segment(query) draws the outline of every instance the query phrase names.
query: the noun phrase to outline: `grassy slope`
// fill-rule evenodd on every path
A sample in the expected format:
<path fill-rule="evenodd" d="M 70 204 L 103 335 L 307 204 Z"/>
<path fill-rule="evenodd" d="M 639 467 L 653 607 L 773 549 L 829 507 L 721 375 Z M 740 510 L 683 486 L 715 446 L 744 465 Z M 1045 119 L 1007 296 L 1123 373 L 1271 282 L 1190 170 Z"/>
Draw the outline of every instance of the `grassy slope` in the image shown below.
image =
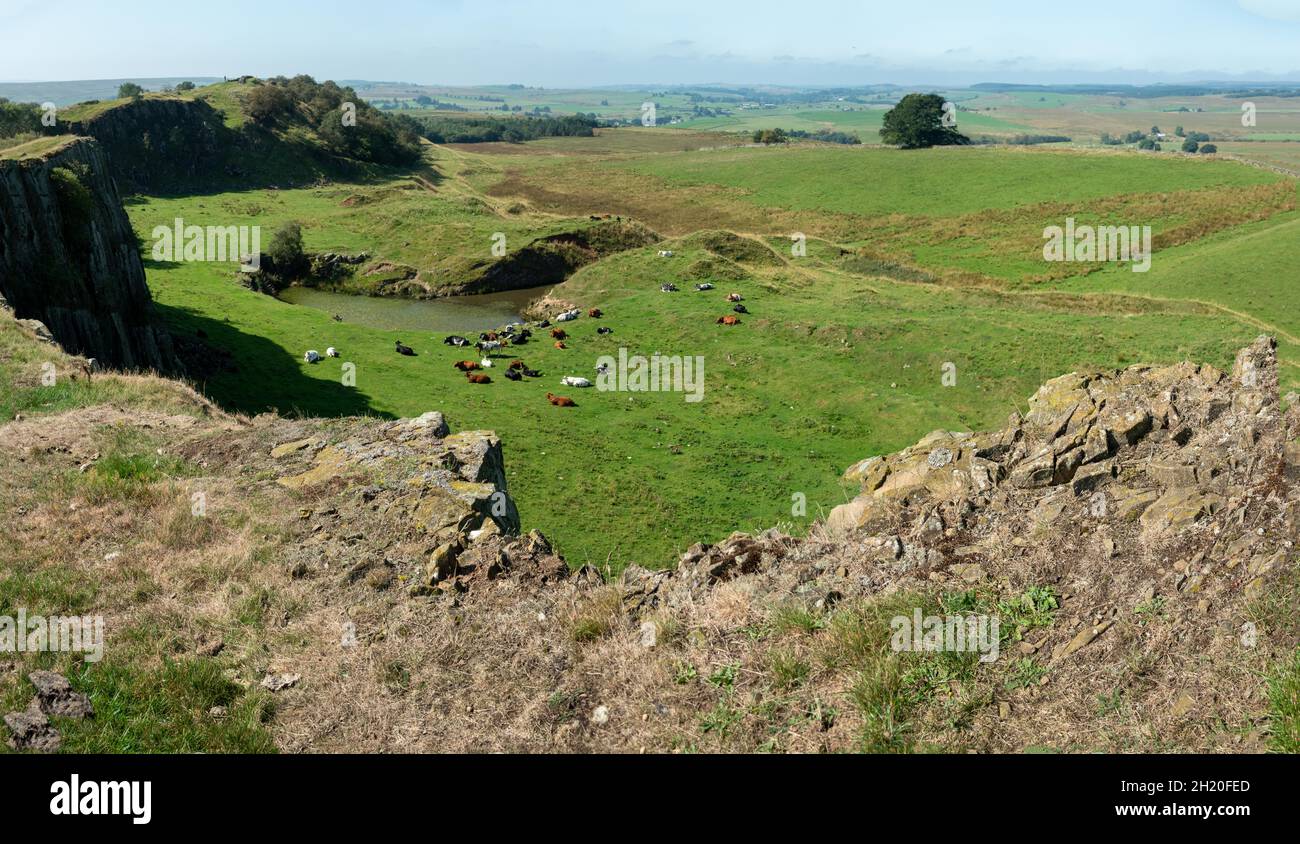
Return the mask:
<path fill-rule="evenodd" d="M 495 428 L 507 442 L 510 480 L 526 524 L 549 533 L 572 563 L 668 565 L 683 546 L 742 528 L 806 522 L 845 499 L 837 474 L 862 456 L 903 447 L 931 428 L 986 428 L 999 422 L 1044 379 L 1075 367 L 1190 358 L 1224 364 L 1258 327 L 1210 307 L 1042 293 L 974 292 L 851 276 L 835 268 L 833 247 L 814 242 L 808 260 L 751 271 L 745 282 L 719 280 L 715 293 L 662 295 L 657 288 L 708 255 L 694 242 L 669 244 L 679 255 L 669 262 L 641 249 L 587 267 L 561 289 L 561 295 L 604 310 L 615 335 L 598 339 L 589 319 L 576 324 L 568 352 L 537 342 L 516 352 L 546 375 L 540 381 L 471 387 L 449 365 L 463 356 L 432 335 L 414 336 L 331 322 L 322 312 L 287 305 L 239 287 L 228 267 L 200 264 L 148 265 L 149 281 L 166 319 L 180 332 L 204 330 L 215 344 L 234 353 L 240 372 L 216 376 L 205 386 L 212 396 L 239 410 L 404 416 L 441 408 L 457 428 Z M 679 217 L 682 232 L 735 222 L 750 231 L 780 232 L 799 220 L 869 242 L 884 215 L 902 212 L 944 222 L 958 214 L 1038 213 L 1033 203 L 1114 202 L 1122 209 L 1130 196 L 1240 190 L 1277 181 L 1277 175 L 1228 163 L 1128 155 L 973 149 L 905 153 L 892 150 L 803 147 L 682 152 L 647 141 L 668 131 L 622 130 L 594 139 L 566 139 L 479 154 L 461 149 L 431 149 L 432 180 L 393 179 L 299 190 L 253 191 L 177 199 L 142 198 L 128 206 L 134 225 L 147 242 L 152 227 L 182 215 L 189 223 L 258 224 L 269 230 L 288 218 L 303 221 L 309 249 L 362 251 L 414 266 L 434 277 L 488 247 L 492 232 L 503 231 L 512 250 L 536 236 L 586 222 L 584 214 L 619 210 L 613 202 L 631 187 L 648 187 L 663 206 L 652 225 Z M 565 374 L 589 374 L 597 356 L 622 347 L 634 353 L 704 355 L 707 393 L 702 404 L 686 404 L 680 395 L 579 392 L 576 412 L 556 411 L 543 398 Z M 557 216 L 533 196 L 521 210 L 509 191 L 486 198 L 482 191 L 510 175 L 564 206 Z M 733 330 L 713 325 L 728 289 L 743 291 L 754 314 Z M 932 261 L 964 246 L 960 229 L 917 242 L 913 257 Z M 310 367 L 300 362 L 304 348 L 341 348 L 344 358 Z M 958 366 L 958 387 L 942 388 L 939 368 L 949 360 Z M 415 346 L 420 358 L 399 358 L 391 350 L 396 338 Z M 340 384 L 341 362 L 357 364 L 356 386 Z M 792 516 L 792 496 L 807 495 L 807 516 Z M 995 253 L 976 257 L 991 268 L 1011 260 Z"/>
<path fill-rule="evenodd" d="M 892 149 L 808 148 L 790 149 L 747 149 L 706 152 L 631 162 L 623 166 L 673 182 L 689 184 L 710 183 L 745 189 L 754 203 L 814 211 L 833 211 L 867 216 L 899 213 L 940 216 L 1047 202 L 1079 202 L 1120 194 L 1258 184 L 1277 180 L 1275 175 L 1225 163 L 1182 158 L 1160 159 L 1152 156 L 1085 154 L 1038 150 L 946 148 L 917 153 Z"/>
<path fill-rule="evenodd" d="M 567 352 L 537 342 L 515 352 L 547 375 L 537 382 L 470 387 L 449 365 L 461 355 L 432 336 L 414 337 L 331 323 L 323 313 L 293 307 L 242 289 L 225 274 L 203 265 L 150 269 L 150 282 L 169 319 L 182 330 L 205 329 L 213 342 L 236 353 L 241 371 L 206 384 L 210 394 L 244 411 L 275 408 L 321 414 L 370 412 L 406 416 L 441 408 L 458 428 L 494 428 L 507 442 L 510 482 L 526 523 L 552 535 L 571 562 L 669 564 L 675 551 L 697 539 L 716 539 L 733 530 L 790 521 L 792 495 L 807 495 L 809 519 L 845 500 L 836 478 L 843 467 L 867 454 L 894 450 L 935 427 L 976 428 L 997 424 L 1045 378 L 1084 364 L 1116 366 L 1140 360 L 1198 359 L 1224 364 L 1253 331 L 1225 317 L 1190 314 L 1079 314 L 1079 301 L 1055 307 L 1016 294 L 971 295 L 930 287 L 858 279 L 827 271 L 770 270 L 759 280 L 718 284 L 744 292 L 754 315 L 732 330 L 712 324 L 726 309 L 720 292 L 661 294 L 657 287 L 702 254 L 685 249 L 669 262 L 647 249 L 615 257 L 581 272 L 566 285 L 565 295 L 606 310 L 614 336 L 597 339 L 593 320 L 579 320 Z M 576 393 L 577 411 L 556 411 L 543 398 L 565 374 L 589 374 L 596 357 L 624 346 L 633 352 L 705 356 L 706 401 L 689 405 L 677 394 Z M 301 349 L 337 345 L 344 357 L 312 368 L 300 363 Z M 940 386 L 940 368 L 945 361 L 956 362 L 960 376 L 955 389 Z M 391 353 L 395 338 L 414 345 L 421 357 L 406 360 Z M 357 363 L 356 388 L 339 383 L 341 362 Z"/>

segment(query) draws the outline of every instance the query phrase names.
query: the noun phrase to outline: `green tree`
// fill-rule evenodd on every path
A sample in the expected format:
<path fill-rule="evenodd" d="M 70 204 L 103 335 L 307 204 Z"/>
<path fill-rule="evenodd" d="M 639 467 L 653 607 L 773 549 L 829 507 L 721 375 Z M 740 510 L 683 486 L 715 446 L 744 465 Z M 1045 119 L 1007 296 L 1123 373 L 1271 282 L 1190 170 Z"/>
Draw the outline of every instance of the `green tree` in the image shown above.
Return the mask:
<path fill-rule="evenodd" d="M 1197 151 L 1202 154 L 1212 154 L 1217 153 L 1217 146 L 1211 143 L 1207 143 L 1201 145 Z"/>
<path fill-rule="evenodd" d="M 118 91 L 118 98 L 124 98 L 137 99 L 143 95 L 144 90 L 140 85 L 130 82 L 120 84 Z"/>
<path fill-rule="evenodd" d="M 178 92 L 184 92 L 194 90 L 196 86 L 193 82 L 187 80 L 181 82 L 176 85 L 175 90 Z"/>
<path fill-rule="evenodd" d="M 288 281 L 301 277 L 307 271 L 307 262 L 303 246 L 301 227 L 298 223 L 290 221 L 281 225 L 274 234 L 268 247 L 267 253 L 271 260 L 273 272 Z"/>
<path fill-rule="evenodd" d="M 884 116 L 880 134 L 882 142 L 908 149 L 923 148 L 942 145 L 962 145 L 970 143 L 970 139 L 958 132 L 955 128 L 943 125 L 945 99 L 936 94 L 922 94 L 914 93 L 907 95 Z"/>
<path fill-rule="evenodd" d="M 1196 153 L 1199 147 L 1199 143 L 1196 140 L 1190 139 L 1185 140 L 1181 148 L 1183 152 L 1190 153 Z"/>

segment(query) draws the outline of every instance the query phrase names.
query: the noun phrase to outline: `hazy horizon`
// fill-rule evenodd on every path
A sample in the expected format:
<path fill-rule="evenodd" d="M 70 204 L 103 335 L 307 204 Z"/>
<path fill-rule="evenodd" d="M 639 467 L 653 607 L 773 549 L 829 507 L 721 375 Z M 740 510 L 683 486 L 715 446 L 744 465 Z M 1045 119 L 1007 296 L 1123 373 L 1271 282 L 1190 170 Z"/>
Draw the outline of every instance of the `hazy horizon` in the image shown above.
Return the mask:
<path fill-rule="evenodd" d="M 12 83 L 310 73 L 318 78 L 456 86 L 515 84 L 552 88 L 727 84 L 813 86 L 887 84 L 964 86 L 981 82 L 1119 84 L 1300 81 L 1300 0 L 1159 0 L 1138 6 L 1114 0 L 1095 0 L 1081 16 L 1076 8 L 1046 8 L 1027 0 L 1008 0 L 994 13 L 940 0 L 922 9 L 840 0 L 813 0 L 795 7 L 766 0 L 664 1 L 651 8 L 572 0 L 539 7 L 515 0 L 487 4 L 448 0 L 427 4 L 398 0 L 356 12 L 355 5 L 332 1 L 270 5 L 237 0 L 223 4 L 217 21 L 207 9 L 144 0 L 128 12 L 80 0 L 54 4 L 20 0 L 2 19 L 9 38 L 0 61 L 0 79 Z"/>

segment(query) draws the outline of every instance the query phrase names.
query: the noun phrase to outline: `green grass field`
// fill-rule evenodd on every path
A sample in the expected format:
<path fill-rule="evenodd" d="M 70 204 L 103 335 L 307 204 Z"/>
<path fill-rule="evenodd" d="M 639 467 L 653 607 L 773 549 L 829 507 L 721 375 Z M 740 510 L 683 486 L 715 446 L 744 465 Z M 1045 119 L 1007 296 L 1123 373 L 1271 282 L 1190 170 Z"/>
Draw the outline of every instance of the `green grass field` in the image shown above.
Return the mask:
<path fill-rule="evenodd" d="M 456 429 L 494 429 L 504 439 L 510 483 L 526 527 L 545 531 L 572 564 L 668 566 L 691 543 L 781 523 L 798 530 L 853 494 L 838 481 L 843 468 L 866 456 L 902 448 L 934 428 L 977 429 L 999 426 L 1044 380 L 1073 369 L 1192 359 L 1228 366 L 1235 350 L 1264 330 L 1280 335 L 1287 384 L 1295 384 L 1299 329 L 1287 261 L 1300 237 L 1295 182 L 1278 173 L 1228 160 L 1107 150 L 973 147 L 913 151 L 806 143 L 770 148 L 748 147 L 734 125 L 678 127 L 601 129 L 595 137 L 427 148 L 425 164 L 409 171 L 369 171 L 366 178 L 284 190 L 264 188 L 175 197 L 131 196 L 126 207 L 144 248 L 149 283 L 163 319 L 180 335 L 202 334 L 236 366 L 195 385 L 226 406 L 240 411 L 400 417 L 441 409 Z M 429 290 L 453 283 L 490 257 L 494 235 L 503 234 L 512 253 L 540 238 L 582 229 L 608 213 L 648 226 L 667 240 L 589 263 L 555 291 L 556 297 L 604 310 L 612 335 L 597 337 L 595 319 L 570 324 L 567 351 L 544 338 L 509 352 L 545 374 L 538 380 L 470 385 L 450 364 L 467 356 L 432 331 L 395 331 L 332 321 L 327 311 L 288 304 L 241 286 L 231 265 L 151 261 L 151 231 L 180 217 L 189 225 L 260 225 L 264 247 L 281 223 L 298 221 L 309 251 L 368 252 L 371 261 L 410 268 Z M 1152 225 L 1157 242 L 1151 273 L 1042 261 L 1042 230 L 1071 216 L 1087 222 Z M 561 389 L 563 375 L 590 376 L 599 355 L 699 356 L 704 362 L 704 399 L 692 404 L 681 394 Z M 962 97 L 961 121 L 1020 130 L 1037 124 L 1003 116 L 1105 106 L 1094 97 L 1060 103 L 982 94 Z M 871 129 L 884 112 L 821 106 L 785 110 L 820 127 Z M 207 99 L 233 127 L 242 123 L 241 83 L 223 83 L 184 96 Z M 506 88 L 488 94 L 573 107 L 606 93 Z M 749 312 L 734 328 L 717 325 L 730 291 L 743 293 Z M 304 350 L 338 347 L 342 358 L 305 365 Z M 604 96 L 610 109 L 634 106 L 646 91 Z M 573 396 L 580 406 L 564 411 L 546 402 L 547 390 Z M 6 414 L 30 408 L 30 399 L 0 396 Z M 807 234 L 807 256 L 791 251 L 792 232 Z M 394 354 L 395 339 L 416 348 L 415 359 Z M 959 374 L 955 387 L 940 381 L 949 362 Z M 355 385 L 341 379 L 343 363 L 356 364 Z M 446 89 L 467 102 L 484 91 Z M 697 294 L 692 285 L 706 279 L 717 289 Z M 374 289 L 362 276 L 343 288 Z M 681 293 L 660 293 L 664 282 L 678 283 Z"/>
<path fill-rule="evenodd" d="M 764 262 L 731 263 L 738 240 L 689 236 L 607 258 L 578 272 L 556 294 L 607 313 L 600 323 L 584 318 L 570 326 L 569 350 L 556 350 L 547 339 L 511 351 L 545 374 L 537 381 L 470 386 L 450 365 L 466 355 L 441 344 L 441 335 L 398 333 L 334 322 L 322 311 L 288 305 L 240 286 L 228 265 L 147 263 L 148 279 L 163 315 L 178 333 L 206 332 L 211 344 L 232 352 L 239 368 L 200 385 L 225 405 L 248 412 L 408 416 L 440 408 L 456 429 L 496 429 L 505 442 L 509 480 L 526 525 L 547 532 L 572 564 L 671 566 L 677 552 L 693 542 L 780 523 L 799 528 L 847 498 L 837 476 L 863 456 L 901 448 L 933 428 L 976 429 L 996 426 L 1045 379 L 1077 367 L 1194 359 L 1228 366 L 1234 351 L 1268 324 L 1300 332 L 1286 312 L 1287 280 L 1278 263 L 1267 294 L 1209 290 L 1216 264 L 1241 262 L 1257 237 L 1277 264 L 1296 229 L 1287 213 L 1158 253 L 1151 274 L 1107 271 L 1048 287 L 964 288 L 851 273 L 832 242 L 812 241 L 807 259 L 790 257 L 780 222 L 797 217 L 861 230 L 843 243 L 872 242 L 872 225 L 894 213 L 935 220 L 930 252 L 915 250 L 919 266 L 939 265 L 964 239 L 935 233 L 971 216 L 1021 213 L 1041 231 L 1040 213 L 1069 202 L 1143 206 L 1141 197 L 1256 190 L 1278 182 L 1276 174 L 1221 161 L 972 148 L 911 154 L 888 150 L 801 148 L 697 152 L 647 151 L 645 138 L 673 130 L 635 130 L 606 137 L 592 157 L 573 153 L 592 138 L 547 142 L 566 154 L 537 154 L 535 147 L 480 155 L 463 149 L 430 151 L 440 178 L 434 190 L 413 187 L 410 180 L 133 201 L 127 209 L 141 237 L 172 218 L 271 227 L 301 219 L 310 250 L 362 250 L 431 271 L 487 246 L 491 231 L 506 231 L 511 244 L 586 222 L 575 210 L 607 211 L 606 198 L 629 178 L 660 184 L 658 215 L 689 208 L 677 190 L 709 197 L 683 225 L 694 231 L 729 213 L 777 249 Z M 677 393 L 625 393 L 559 388 L 564 374 L 591 376 L 598 355 L 628 353 L 703 357 L 706 397 L 696 405 Z M 527 199 L 513 215 L 502 210 L 516 200 L 481 192 L 504 178 L 542 193 L 565 189 L 570 216 L 553 214 Z M 730 289 L 743 293 L 750 312 L 737 327 L 716 326 Z M 339 347 L 343 358 L 312 366 L 301 362 L 303 349 Z M 561 411 L 546 403 L 547 390 L 572 395 L 580 407 Z M 1021 260 L 993 253 L 977 258 L 988 269 Z M 343 362 L 357 364 L 356 386 L 340 383 Z M 397 338 L 418 350 L 413 360 L 392 353 Z M 957 366 L 957 386 L 941 385 L 942 366 Z M 1195 267 L 1208 260 L 1200 284 L 1178 266 Z M 708 277 L 718 289 L 696 294 L 690 284 Z M 665 281 L 678 282 L 682 293 L 659 293 Z M 597 324 L 612 327 L 613 336 L 596 337 Z"/>

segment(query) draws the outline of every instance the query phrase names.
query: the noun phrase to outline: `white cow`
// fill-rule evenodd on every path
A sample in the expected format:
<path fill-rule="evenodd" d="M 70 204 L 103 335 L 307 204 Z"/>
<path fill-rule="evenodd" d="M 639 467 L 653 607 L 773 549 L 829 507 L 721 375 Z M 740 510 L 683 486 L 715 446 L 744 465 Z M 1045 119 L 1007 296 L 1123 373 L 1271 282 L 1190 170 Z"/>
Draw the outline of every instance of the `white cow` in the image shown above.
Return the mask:
<path fill-rule="evenodd" d="M 319 363 L 322 359 L 322 358 L 319 352 L 315 350 L 308 350 L 304 356 L 304 361 L 310 364 Z"/>
<path fill-rule="evenodd" d="M 332 347 L 328 347 L 326 351 L 326 356 L 330 358 L 335 358 L 339 357 L 339 353 L 336 348 Z"/>
<path fill-rule="evenodd" d="M 579 388 L 584 388 L 591 387 L 592 383 L 588 379 L 574 376 L 567 376 L 562 379 L 562 384 L 565 386 Z"/>

